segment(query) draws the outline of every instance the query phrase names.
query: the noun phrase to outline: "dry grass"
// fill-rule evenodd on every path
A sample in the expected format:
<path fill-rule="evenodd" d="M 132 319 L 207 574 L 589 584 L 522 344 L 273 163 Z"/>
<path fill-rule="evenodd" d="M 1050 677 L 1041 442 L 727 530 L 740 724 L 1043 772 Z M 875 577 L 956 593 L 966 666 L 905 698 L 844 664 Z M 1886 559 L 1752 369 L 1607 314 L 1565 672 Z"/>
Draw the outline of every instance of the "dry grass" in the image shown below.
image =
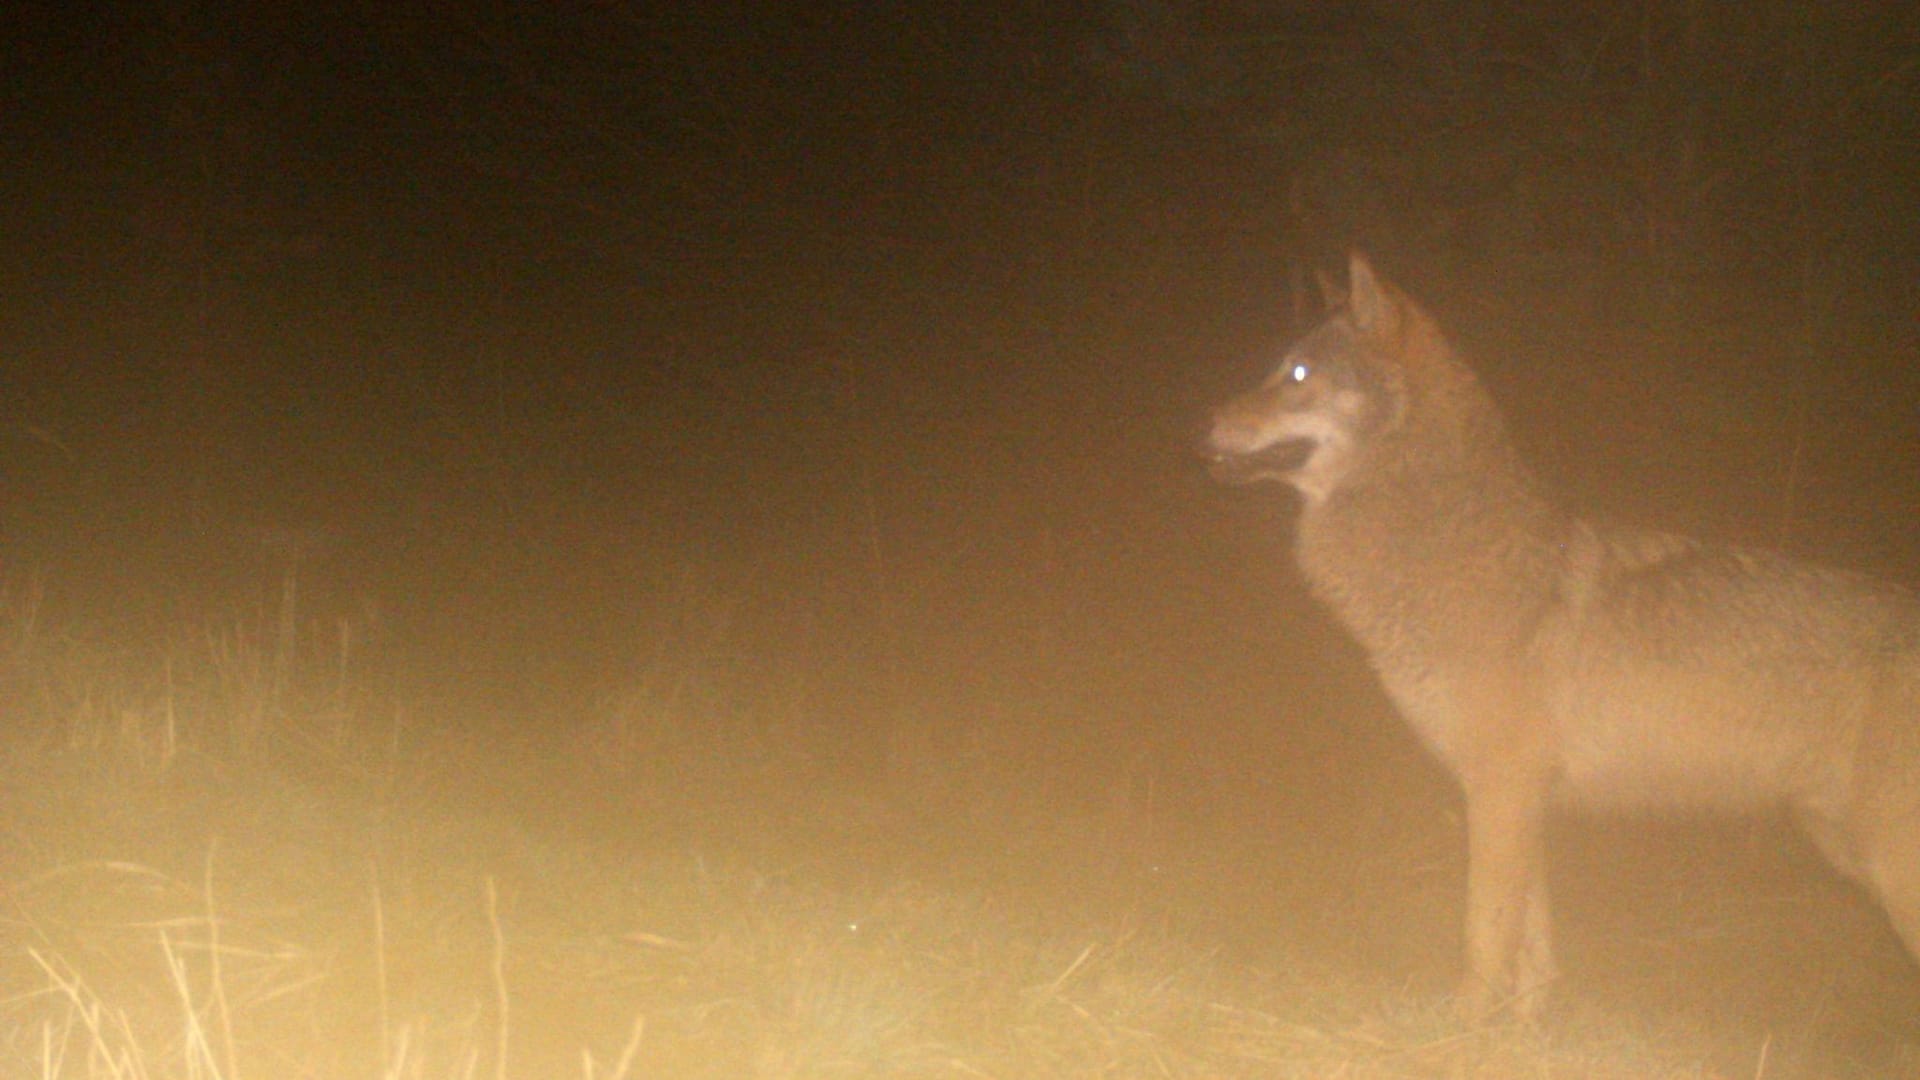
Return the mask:
<path fill-rule="evenodd" d="M 611 763 L 605 738 L 519 761 L 463 738 L 458 723 L 424 723 L 397 742 L 335 655 L 303 649 L 278 615 L 259 628 L 171 634 L 145 655 L 56 643 L 26 618 L 17 612 L 5 645 L 8 684 L 28 688 L 0 802 L 6 873 L 0 917 L 0 1076 L 97 1080 L 413 1078 L 1061 1078 L 1482 1077 L 1643 1078 L 1715 1076 L 1633 1020 L 1572 1014 L 1544 1030 L 1455 1027 L 1432 994 L 1407 994 L 1324 962 L 1238 961 L 1173 916 L 1142 835 L 1161 841 L 1150 802 L 1092 794 L 1077 812 L 1046 796 L 1041 777 L 994 774 L 995 752 L 955 756 L 931 809 L 912 810 L 905 763 L 890 790 L 834 793 L 830 779 L 765 729 L 738 719 L 699 730 L 657 688 L 619 703 Z"/>
<path fill-rule="evenodd" d="M 902 882 L 854 896 L 693 857 L 652 860 L 566 878 L 498 851 L 474 855 L 500 864 L 506 877 L 427 872 L 417 863 L 381 882 L 369 870 L 345 873 L 327 898 L 249 885 L 247 903 L 220 903 L 217 849 L 209 849 L 207 879 L 189 884 L 135 864 L 67 864 L 23 883 L 9 912 L 4 1072 L 35 1077 L 841 1077 L 1706 1076 L 1660 1063 L 1644 1046 L 1581 1045 L 1514 1030 L 1458 1031 L 1428 1006 L 1381 1007 L 1369 989 L 1235 968 L 1200 946 L 1135 926 L 1078 928 Z"/>

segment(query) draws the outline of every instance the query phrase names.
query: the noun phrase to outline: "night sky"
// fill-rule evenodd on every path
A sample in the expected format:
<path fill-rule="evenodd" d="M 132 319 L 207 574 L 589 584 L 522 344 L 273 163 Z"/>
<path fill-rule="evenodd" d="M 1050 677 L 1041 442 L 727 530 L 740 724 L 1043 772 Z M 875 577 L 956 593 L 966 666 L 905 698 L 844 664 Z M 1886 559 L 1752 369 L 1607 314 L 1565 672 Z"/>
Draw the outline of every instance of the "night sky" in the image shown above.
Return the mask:
<path fill-rule="evenodd" d="M 1048 727 L 1037 754 L 1148 745 L 1177 760 L 1298 762 L 1369 739 L 1414 756 L 1393 723 L 1347 724 L 1346 702 L 1381 712 L 1357 660 L 1285 570 L 1287 496 L 1215 490 L 1191 449 L 1206 406 L 1259 373 L 1294 329 L 1306 274 L 1362 244 L 1471 345 L 1523 444 L 1574 503 L 1909 578 L 1916 572 L 1916 315 L 1920 315 L 1920 19 L 1903 6 L 1674 5 L 1623 14 L 1612 5 L 1155 4 L 976 4 L 937 14 L 893 5 L 347 4 L 9 5 L 4 21 L 4 293 L 0 303 L 0 560 L 45 578 L 52 612 L 110 638 L 261 602 L 297 566 L 311 614 L 377 607 L 408 672 L 538 727 L 641 661 L 688 590 L 725 600 L 700 639 L 728 668 L 715 707 L 758 709 L 802 686 L 797 714 L 859 767 L 866 738 L 908 707 Z"/>

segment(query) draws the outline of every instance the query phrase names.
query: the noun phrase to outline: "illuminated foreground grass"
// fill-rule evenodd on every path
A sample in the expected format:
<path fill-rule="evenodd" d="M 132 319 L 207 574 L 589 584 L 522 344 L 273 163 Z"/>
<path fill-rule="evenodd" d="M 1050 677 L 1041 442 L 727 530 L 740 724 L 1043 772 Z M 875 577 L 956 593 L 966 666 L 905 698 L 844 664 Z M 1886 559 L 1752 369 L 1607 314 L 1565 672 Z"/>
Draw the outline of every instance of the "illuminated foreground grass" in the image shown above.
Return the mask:
<path fill-rule="evenodd" d="M 522 774 L 509 798 L 446 801 L 429 782 L 387 794 L 321 795 L 264 778 L 177 767 L 161 778 L 130 778 L 85 760 L 17 761 L 9 805 L 9 870 L 0 961 L 0 1075 L 41 1078 L 623 1077 L 718 1078 L 885 1077 L 1682 1077 L 1708 1074 L 1654 1061 L 1646 1050 L 1611 1039 L 1584 1046 L 1516 1030 L 1460 1031 L 1431 1002 L 1391 1006 L 1379 987 L 1347 986 L 1325 972 L 1249 970 L 1171 931 L 1148 910 L 1078 907 L 1069 891 L 951 889 L 899 869 L 870 873 L 799 852 L 818 845 L 794 831 L 786 859 L 772 824 L 750 858 L 718 849 L 719 841 L 660 842 L 679 825 L 612 838 L 525 827 L 511 803 L 567 791 Z M 466 766 L 439 770 L 443 778 L 475 779 Z"/>

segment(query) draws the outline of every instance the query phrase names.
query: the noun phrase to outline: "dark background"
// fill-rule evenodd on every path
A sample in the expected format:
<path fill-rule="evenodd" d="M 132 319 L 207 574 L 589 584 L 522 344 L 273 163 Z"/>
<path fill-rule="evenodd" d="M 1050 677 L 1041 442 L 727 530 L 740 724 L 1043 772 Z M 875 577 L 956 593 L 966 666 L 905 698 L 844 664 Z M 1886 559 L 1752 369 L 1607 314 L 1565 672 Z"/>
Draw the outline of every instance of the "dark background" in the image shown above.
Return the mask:
<path fill-rule="evenodd" d="M 1409 814 L 1433 816 L 1446 788 L 1388 713 L 1353 650 L 1304 597 L 1286 567 L 1288 495 L 1213 488 L 1192 453 L 1207 406 L 1261 374 L 1307 310 L 1309 276 L 1360 245 L 1451 325 L 1508 411 L 1518 439 L 1570 502 L 1623 518 L 1753 543 L 1910 580 L 1920 575 L 1915 357 L 1920 328 L 1920 13 L 1901 4 L 1179 3 L 983 4 L 935 14 L 899 5 L 582 3 L 8 4 L 0 66 L 0 553 L 10 580 L 39 582 L 45 618 L 90 641 L 123 641 L 235 610 L 270 609 L 297 574 L 302 617 L 378 611 L 397 685 L 489 734 L 554 734 L 668 647 L 687 652 L 705 708 L 777 724 L 848 776 L 882 770 L 886 733 L 906 724 L 993 727 L 1041 763 L 1150 763 L 1169 800 L 1223 839 L 1284 822 L 1374 821 L 1381 791 L 1414 792 Z"/>

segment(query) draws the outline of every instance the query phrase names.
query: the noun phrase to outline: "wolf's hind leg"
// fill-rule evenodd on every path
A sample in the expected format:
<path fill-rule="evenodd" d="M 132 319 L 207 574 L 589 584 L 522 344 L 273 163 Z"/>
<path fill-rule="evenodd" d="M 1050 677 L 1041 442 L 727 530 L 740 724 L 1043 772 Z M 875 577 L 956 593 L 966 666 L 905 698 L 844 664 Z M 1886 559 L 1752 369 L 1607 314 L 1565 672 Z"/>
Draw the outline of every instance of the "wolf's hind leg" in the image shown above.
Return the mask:
<path fill-rule="evenodd" d="M 1910 956 L 1920 963 L 1920 804 L 1912 793 L 1901 790 L 1888 791 L 1884 782 L 1864 797 L 1825 800 L 1816 804 L 1803 802 L 1793 807 L 1795 821 L 1829 862 L 1842 874 L 1870 892 L 1884 910 Z"/>
<path fill-rule="evenodd" d="M 1908 814 L 1892 827 L 1881 828 L 1869 842 L 1860 875 L 1879 900 L 1911 957 L 1920 963 L 1920 813 Z"/>

